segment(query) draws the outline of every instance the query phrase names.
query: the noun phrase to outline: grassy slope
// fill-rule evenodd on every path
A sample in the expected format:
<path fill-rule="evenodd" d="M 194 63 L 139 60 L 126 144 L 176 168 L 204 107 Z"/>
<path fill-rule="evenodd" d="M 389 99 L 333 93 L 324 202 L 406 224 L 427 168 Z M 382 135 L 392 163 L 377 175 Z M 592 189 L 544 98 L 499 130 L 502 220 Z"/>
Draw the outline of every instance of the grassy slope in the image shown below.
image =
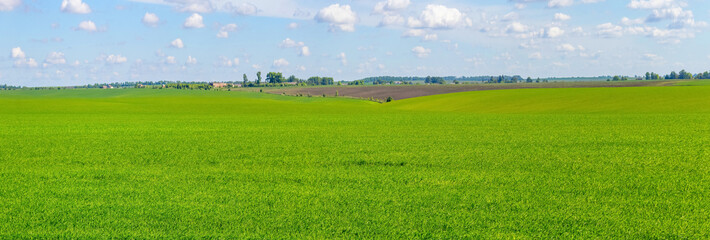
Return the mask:
<path fill-rule="evenodd" d="M 474 237 L 497 238 L 642 238 L 710 238 L 710 191 L 707 187 L 710 182 L 710 143 L 709 87 L 672 87 L 662 88 L 510 90 L 451 94 L 404 100 L 382 105 L 349 99 L 297 98 L 255 93 L 187 91 L 123 90 L 25 91 L 0 92 L 0 237 L 23 236 L 67 237 L 134 236 L 152 237 L 359 238 L 451 238 Z"/>

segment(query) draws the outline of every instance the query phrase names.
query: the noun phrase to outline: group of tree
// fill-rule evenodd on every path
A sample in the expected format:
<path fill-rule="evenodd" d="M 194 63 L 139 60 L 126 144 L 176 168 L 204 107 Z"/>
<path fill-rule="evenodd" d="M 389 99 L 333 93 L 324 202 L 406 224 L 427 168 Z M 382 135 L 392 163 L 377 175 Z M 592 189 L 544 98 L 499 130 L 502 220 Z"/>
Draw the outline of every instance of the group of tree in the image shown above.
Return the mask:
<path fill-rule="evenodd" d="M 688 72 L 685 70 L 681 70 L 681 71 L 677 73 L 673 71 L 669 74 L 664 76 L 665 79 L 710 79 L 710 72 L 705 71 L 707 72 L 700 73 L 693 75 L 692 73 Z"/>
<path fill-rule="evenodd" d="M 22 87 L 18 86 L 14 86 L 3 84 L 4 85 L 0 85 L 0 90 L 9 90 L 22 89 Z"/>
<path fill-rule="evenodd" d="M 254 82 L 250 82 L 246 74 L 243 75 L 242 87 L 262 87 L 283 86 L 292 85 L 303 86 L 326 85 L 335 85 L 334 78 L 330 77 L 319 77 L 317 76 L 311 77 L 306 80 L 298 78 L 294 75 L 292 75 L 287 78 L 285 78 L 281 72 L 271 72 L 267 73 L 266 78 L 264 83 L 262 83 L 262 78 L 261 72 L 257 72 L 256 76 L 258 76 Z"/>
<path fill-rule="evenodd" d="M 442 77 L 437 77 L 427 76 L 425 79 L 425 84 L 446 84 L 446 80 Z"/>

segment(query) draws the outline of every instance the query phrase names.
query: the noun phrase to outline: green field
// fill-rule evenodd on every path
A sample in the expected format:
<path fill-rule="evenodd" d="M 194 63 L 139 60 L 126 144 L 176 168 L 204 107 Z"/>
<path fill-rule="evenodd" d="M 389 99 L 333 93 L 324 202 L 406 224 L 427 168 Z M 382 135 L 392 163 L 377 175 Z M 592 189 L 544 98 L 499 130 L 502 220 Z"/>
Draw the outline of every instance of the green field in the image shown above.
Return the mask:
<path fill-rule="evenodd" d="M 295 97 L 245 92 L 135 89 L 81 90 L 0 91 L 0 238 L 268 238 L 346 238 L 350 239 L 493 238 L 513 239 L 588 238 L 634 239 L 643 238 L 710 238 L 710 86 L 503 90 L 458 93 L 407 99 L 384 104 L 345 98 Z"/>

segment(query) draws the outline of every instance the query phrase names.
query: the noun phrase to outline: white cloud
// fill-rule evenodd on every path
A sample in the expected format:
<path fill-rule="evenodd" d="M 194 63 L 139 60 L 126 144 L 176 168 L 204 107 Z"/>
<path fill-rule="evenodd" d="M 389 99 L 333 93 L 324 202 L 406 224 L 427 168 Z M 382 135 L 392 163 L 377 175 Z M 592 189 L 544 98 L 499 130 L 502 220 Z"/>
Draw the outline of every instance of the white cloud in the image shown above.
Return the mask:
<path fill-rule="evenodd" d="M 259 11 L 259 10 L 255 5 L 248 3 L 242 3 L 236 6 L 230 2 L 224 5 L 226 10 L 238 15 L 245 15 L 243 16 L 256 15 Z"/>
<path fill-rule="evenodd" d="M 154 27 L 156 27 L 160 21 L 159 17 L 156 14 L 152 13 L 146 12 L 143 18 L 142 19 L 142 23 L 147 26 Z"/>
<path fill-rule="evenodd" d="M 674 0 L 633 0 L 627 5 L 629 8 L 636 9 L 653 9 L 666 8 L 670 7 L 679 6 L 683 7 L 687 4 Z"/>
<path fill-rule="evenodd" d="M 431 52 L 431 49 L 428 49 L 421 46 L 416 46 L 411 50 L 417 57 L 422 58 L 428 57 Z"/>
<path fill-rule="evenodd" d="M 615 25 L 611 23 L 605 23 L 603 24 L 597 25 L 597 34 L 603 37 L 609 38 L 620 37 L 623 35 L 623 28 L 620 26 Z"/>
<path fill-rule="evenodd" d="M 539 52 L 534 52 L 536 53 L 532 53 L 527 57 L 530 59 L 542 59 L 542 54 Z"/>
<path fill-rule="evenodd" d="M 237 25 L 232 23 L 233 24 L 228 24 L 224 26 L 221 27 L 220 30 L 217 35 L 218 38 L 228 38 L 230 32 L 233 32 L 237 30 Z"/>
<path fill-rule="evenodd" d="M 193 56 L 188 56 L 188 58 L 186 62 L 186 64 L 190 64 L 192 65 L 197 64 L 197 59 L 192 57 Z"/>
<path fill-rule="evenodd" d="M 166 56 L 163 62 L 166 64 L 173 64 L 177 63 L 177 61 L 175 57 L 173 56 Z"/>
<path fill-rule="evenodd" d="M 445 29 L 450 29 L 458 27 L 468 27 L 472 25 L 472 21 L 468 18 L 456 8 L 451 8 L 441 5 L 429 4 L 417 19 L 410 17 L 407 24 L 409 28 L 422 28 Z"/>
<path fill-rule="evenodd" d="M 183 25 L 184 28 L 202 28 L 205 26 L 203 22 L 203 18 L 200 14 L 196 13 L 194 13 L 186 19 Z"/>
<path fill-rule="evenodd" d="M 32 58 L 25 59 L 23 58 L 15 61 L 13 66 L 17 68 L 26 68 L 24 67 L 30 68 L 34 68 L 38 67 L 38 64 L 36 60 Z"/>
<path fill-rule="evenodd" d="M 27 56 L 25 54 L 20 47 L 16 47 L 11 49 L 11 58 L 16 59 L 23 59 Z"/>
<path fill-rule="evenodd" d="M 75 29 L 77 30 L 81 30 L 89 32 L 94 32 L 98 31 L 98 30 L 95 23 L 91 21 L 83 21 L 77 26 L 79 27 Z"/>
<path fill-rule="evenodd" d="M 404 24 L 405 20 L 404 19 L 401 15 L 397 14 L 394 14 L 386 13 L 378 25 L 380 27 L 395 25 L 400 25 Z"/>
<path fill-rule="evenodd" d="M 182 40 L 179 38 L 178 38 L 174 40 L 170 43 L 170 47 L 181 49 L 184 48 L 184 44 Z"/>
<path fill-rule="evenodd" d="M 330 31 L 336 31 L 338 30 L 347 32 L 351 32 L 355 31 L 355 24 L 358 20 L 357 14 L 351 10 L 350 5 L 333 4 L 320 10 L 315 18 L 318 22 L 330 24 Z"/>
<path fill-rule="evenodd" d="M 388 0 L 386 1 L 378 2 L 375 6 L 373 10 L 374 13 L 381 13 L 395 11 L 401 10 L 406 8 L 411 4 L 410 0 Z"/>
<path fill-rule="evenodd" d="M 621 21 L 622 24 L 625 25 L 636 25 L 644 23 L 644 19 L 642 18 L 632 19 L 626 18 L 628 17 L 623 17 Z"/>
<path fill-rule="evenodd" d="M 277 68 L 284 67 L 288 66 L 290 63 L 285 59 L 283 58 L 279 58 L 281 59 L 274 60 L 273 63 L 273 67 Z"/>
<path fill-rule="evenodd" d="M 220 60 L 218 64 L 220 65 L 218 66 L 229 67 L 236 66 L 240 64 L 240 59 L 238 58 L 230 59 L 226 57 L 222 56 L 220 56 L 219 59 Z"/>
<path fill-rule="evenodd" d="M 545 30 L 545 37 L 552 38 L 554 38 L 559 37 L 563 35 L 565 31 L 558 27 L 551 27 Z"/>
<path fill-rule="evenodd" d="M 202 13 L 209 13 L 213 11 L 213 9 L 212 5 L 210 1 L 188 1 L 190 0 L 182 2 L 182 7 L 179 8 L 179 11 L 183 12 Z"/>
<path fill-rule="evenodd" d="M 573 5 L 574 1 L 572 0 L 550 0 L 547 6 L 550 8 L 567 7 Z"/>
<path fill-rule="evenodd" d="M 654 61 L 658 61 L 663 60 L 663 58 L 655 54 L 647 53 L 648 54 L 644 54 L 643 57 L 645 60 Z"/>
<path fill-rule="evenodd" d="M 52 64 L 56 65 L 61 64 L 65 64 L 66 62 L 66 60 L 64 56 L 64 53 L 60 52 L 51 52 L 45 59 L 45 64 Z"/>
<path fill-rule="evenodd" d="M 566 21 L 571 19 L 571 16 L 570 16 L 566 14 L 561 13 L 557 13 L 554 15 L 554 19 L 558 21 Z"/>
<path fill-rule="evenodd" d="M 570 44 L 564 44 L 557 46 L 557 50 L 560 51 L 569 52 L 573 52 L 577 50 L 578 49 L 574 46 Z"/>
<path fill-rule="evenodd" d="M 119 64 L 127 62 L 127 58 L 123 56 L 119 55 L 115 55 L 111 54 L 111 55 L 106 56 L 104 60 L 107 64 Z"/>
<path fill-rule="evenodd" d="M 348 63 L 347 57 L 345 53 L 343 52 L 341 52 L 337 57 L 338 61 L 339 59 L 341 63 L 343 66 L 346 66 Z"/>
<path fill-rule="evenodd" d="M 286 40 L 281 41 L 283 42 L 278 46 L 281 48 L 286 48 L 301 47 L 305 45 L 303 42 L 297 42 L 289 38 L 284 39 Z"/>
<path fill-rule="evenodd" d="M 310 50 L 308 46 L 303 46 L 300 51 L 299 56 L 310 56 L 311 54 Z"/>
<path fill-rule="evenodd" d="M 11 11 L 15 9 L 17 7 L 22 4 L 22 1 L 20 0 L 0 0 L 0 11 Z"/>
<path fill-rule="evenodd" d="M 296 29 L 300 27 L 300 25 L 298 23 L 294 22 L 293 22 L 289 24 L 288 27 L 290 29 Z"/>
<path fill-rule="evenodd" d="M 519 22 L 513 22 L 509 24 L 508 25 L 506 28 L 506 32 L 511 33 L 523 33 L 528 31 L 528 26 L 525 25 Z"/>
<path fill-rule="evenodd" d="M 61 6 L 61 11 L 64 12 L 78 14 L 87 14 L 92 12 L 92 11 L 88 4 L 85 3 L 80 0 L 63 0 Z"/>

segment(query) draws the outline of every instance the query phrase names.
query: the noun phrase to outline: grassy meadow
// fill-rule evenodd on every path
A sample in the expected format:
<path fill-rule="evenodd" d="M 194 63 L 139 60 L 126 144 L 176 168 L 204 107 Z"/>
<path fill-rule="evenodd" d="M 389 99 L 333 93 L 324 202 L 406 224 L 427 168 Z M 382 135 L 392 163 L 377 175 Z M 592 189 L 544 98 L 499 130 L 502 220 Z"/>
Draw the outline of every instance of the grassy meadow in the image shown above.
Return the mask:
<path fill-rule="evenodd" d="M 710 86 L 557 89 L 526 89 L 468 92 L 413 98 L 383 104 L 347 98 L 295 97 L 249 92 L 131 89 L 0 91 L 0 238 L 265 238 L 269 239 L 302 238 L 390 239 L 455 238 L 547 239 L 552 238 L 710 238 Z"/>

